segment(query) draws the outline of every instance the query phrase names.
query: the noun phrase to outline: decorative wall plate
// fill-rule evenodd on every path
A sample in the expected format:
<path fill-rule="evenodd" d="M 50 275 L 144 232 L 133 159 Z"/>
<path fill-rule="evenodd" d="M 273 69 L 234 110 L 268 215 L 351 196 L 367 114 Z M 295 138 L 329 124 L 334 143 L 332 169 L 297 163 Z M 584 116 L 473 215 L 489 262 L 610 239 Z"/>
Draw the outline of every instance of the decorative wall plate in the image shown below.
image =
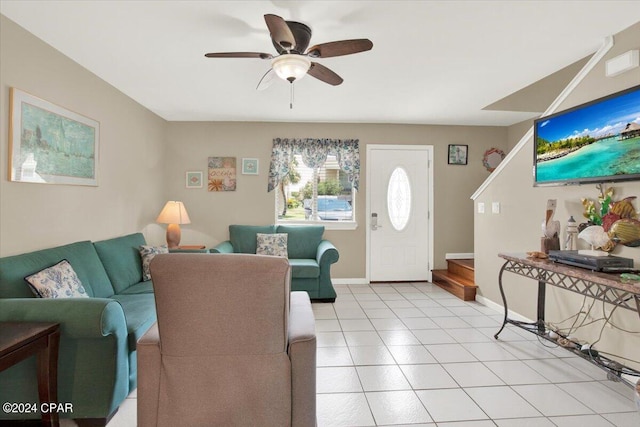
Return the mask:
<path fill-rule="evenodd" d="M 493 172 L 495 169 L 501 162 L 505 157 L 505 152 L 497 148 L 489 148 L 484 154 L 483 160 L 483 164 L 489 172 Z"/>

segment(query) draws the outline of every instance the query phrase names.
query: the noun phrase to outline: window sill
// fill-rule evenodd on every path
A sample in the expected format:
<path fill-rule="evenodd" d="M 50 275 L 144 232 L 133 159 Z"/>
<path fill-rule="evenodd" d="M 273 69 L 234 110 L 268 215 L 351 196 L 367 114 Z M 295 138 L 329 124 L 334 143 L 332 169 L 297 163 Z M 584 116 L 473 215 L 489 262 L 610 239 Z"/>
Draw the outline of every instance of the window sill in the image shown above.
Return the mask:
<path fill-rule="evenodd" d="M 325 230 L 356 230 L 358 226 L 357 222 L 353 221 L 317 221 L 303 220 L 299 221 L 291 220 L 285 221 L 277 221 L 276 224 L 279 225 L 321 225 L 325 226 Z"/>

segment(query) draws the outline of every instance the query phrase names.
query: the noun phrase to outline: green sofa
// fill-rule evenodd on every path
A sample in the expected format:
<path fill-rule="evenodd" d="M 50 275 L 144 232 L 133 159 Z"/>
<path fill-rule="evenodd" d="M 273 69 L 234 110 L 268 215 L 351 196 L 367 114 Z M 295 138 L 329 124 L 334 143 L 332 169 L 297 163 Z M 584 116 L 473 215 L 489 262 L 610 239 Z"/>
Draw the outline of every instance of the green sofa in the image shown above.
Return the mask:
<path fill-rule="evenodd" d="M 60 416 L 75 419 L 79 425 L 104 425 L 117 410 L 121 402 L 137 387 L 136 342 L 156 320 L 154 295 L 151 281 L 142 282 L 142 268 L 139 246 L 146 244 L 142 234 L 138 233 L 97 242 L 84 241 L 19 255 L 0 258 L 0 321 L 28 321 L 61 323 L 58 371 L 58 402 L 73 404 L 73 413 L 65 413 Z M 33 297 L 24 277 L 64 260 L 68 259 L 90 298 L 46 299 Z M 35 356 L 0 373 L 0 402 L 38 402 Z M 39 418 L 40 413 L 24 415 L 0 413 L 0 423 L 9 418 Z"/>
<path fill-rule="evenodd" d="M 236 253 L 255 254 L 257 247 L 257 234 L 286 233 L 288 257 L 292 270 L 291 291 L 306 291 L 312 300 L 324 302 L 335 302 L 336 294 L 331 281 L 330 272 L 331 265 L 339 260 L 339 253 L 333 244 L 327 240 L 323 239 L 324 226 L 316 225 L 293 225 L 289 226 L 279 225 L 256 226 L 244 225 L 229 225 L 229 240 L 223 242 L 211 249 L 211 253 Z"/>

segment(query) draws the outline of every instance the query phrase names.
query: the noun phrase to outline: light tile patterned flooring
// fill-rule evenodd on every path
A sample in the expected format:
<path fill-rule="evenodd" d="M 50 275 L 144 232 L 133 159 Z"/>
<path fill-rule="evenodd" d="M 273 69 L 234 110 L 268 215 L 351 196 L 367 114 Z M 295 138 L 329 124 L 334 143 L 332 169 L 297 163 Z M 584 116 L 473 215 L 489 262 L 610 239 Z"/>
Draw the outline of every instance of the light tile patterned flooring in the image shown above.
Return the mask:
<path fill-rule="evenodd" d="M 475 302 L 465 302 L 429 283 L 336 286 L 339 296 L 334 304 L 313 304 L 318 341 L 317 362 L 317 414 L 319 427 L 393 425 L 465 427 L 558 426 L 621 426 L 640 427 L 640 416 L 634 404 L 632 391 L 629 387 L 607 380 L 607 373 L 565 350 L 539 341 L 535 335 L 511 326 L 502 332 L 497 342 L 493 337 L 502 322 L 502 314 Z"/>
<path fill-rule="evenodd" d="M 541 343 L 534 335 L 510 326 L 494 341 L 493 336 L 501 323 L 501 314 L 476 302 L 464 302 L 429 283 L 336 286 L 339 295 L 335 304 L 313 304 L 318 339 L 317 362 L 317 409 L 318 427 L 345 426 L 402 425 L 441 427 L 504 427 L 529 426 L 594 427 L 605 426 L 640 427 L 640 415 L 636 409 L 631 388 L 608 380 L 605 372 L 561 348 L 554 348 L 547 342 Z M 131 427 L 136 425 L 136 396 L 134 392 L 122 405 L 108 427 Z"/>

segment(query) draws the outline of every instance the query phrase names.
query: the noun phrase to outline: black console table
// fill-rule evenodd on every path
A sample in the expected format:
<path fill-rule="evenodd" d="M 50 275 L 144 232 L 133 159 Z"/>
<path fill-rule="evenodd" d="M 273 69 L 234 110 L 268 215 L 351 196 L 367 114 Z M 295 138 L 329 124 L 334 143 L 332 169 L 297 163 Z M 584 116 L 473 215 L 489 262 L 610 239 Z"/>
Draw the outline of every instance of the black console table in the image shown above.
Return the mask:
<path fill-rule="evenodd" d="M 640 286 L 622 282 L 619 275 L 595 272 L 554 262 L 547 259 L 528 258 L 525 254 L 508 254 L 500 253 L 498 256 L 506 260 L 499 272 L 499 287 L 504 307 L 504 318 L 502 326 L 494 336 L 497 340 L 499 335 L 508 323 L 526 330 L 548 340 L 555 342 L 547 336 L 545 325 L 545 301 L 546 285 L 550 285 L 567 290 L 635 312 L 640 315 Z M 536 280 L 538 284 L 537 317 L 536 322 L 524 322 L 508 318 L 507 301 L 503 286 L 503 275 L 505 271 Z M 609 378 L 615 380 L 622 381 L 621 374 L 628 373 L 640 376 L 640 372 L 598 354 L 598 365 L 609 373 Z M 564 348 L 592 362 L 596 362 L 596 358 L 588 352 L 583 352 L 577 346 Z M 635 386 L 626 381 L 626 385 Z"/>

